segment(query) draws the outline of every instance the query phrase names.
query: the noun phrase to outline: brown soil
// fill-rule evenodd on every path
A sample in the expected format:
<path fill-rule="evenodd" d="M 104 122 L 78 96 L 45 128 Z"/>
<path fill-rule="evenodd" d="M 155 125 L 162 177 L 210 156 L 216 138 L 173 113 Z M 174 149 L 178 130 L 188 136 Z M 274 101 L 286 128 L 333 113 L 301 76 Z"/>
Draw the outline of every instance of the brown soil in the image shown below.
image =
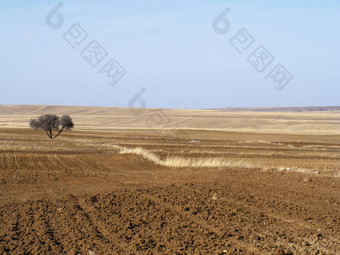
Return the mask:
<path fill-rule="evenodd" d="M 0 254 L 202 254 L 336 254 L 340 247 L 340 202 L 339 161 L 340 147 L 339 136 L 314 136 L 203 131 L 186 131 L 186 140 L 177 131 L 169 133 L 141 130 L 108 132 L 86 131 L 66 133 L 57 140 L 51 142 L 41 133 L 25 129 L 0 129 Z M 140 146 L 162 157 L 173 155 L 188 157 L 224 157 L 253 163 L 255 167 L 241 168 L 170 168 L 159 166 L 137 155 L 129 154 L 119 154 L 118 146 L 134 148 Z M 277 171 L 281 167 L 293 169 Z"/>

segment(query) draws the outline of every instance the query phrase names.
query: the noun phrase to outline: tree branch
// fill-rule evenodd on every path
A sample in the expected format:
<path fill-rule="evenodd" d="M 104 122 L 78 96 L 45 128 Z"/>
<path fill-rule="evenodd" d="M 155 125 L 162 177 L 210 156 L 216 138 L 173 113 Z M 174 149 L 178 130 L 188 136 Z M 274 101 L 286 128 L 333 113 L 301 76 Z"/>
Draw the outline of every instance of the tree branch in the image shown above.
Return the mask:
<path fill-rule="evenodd" d="M 49 135 L 48 130 L 45 129 L 45 131 L 48 137 L 50 138 L 50 133 Z"/>
<path fill-rule="evenodd" d="M 57 138 L 62 132 L 65 127 L 64 125 L 58 133 L 53 139 Z"/>

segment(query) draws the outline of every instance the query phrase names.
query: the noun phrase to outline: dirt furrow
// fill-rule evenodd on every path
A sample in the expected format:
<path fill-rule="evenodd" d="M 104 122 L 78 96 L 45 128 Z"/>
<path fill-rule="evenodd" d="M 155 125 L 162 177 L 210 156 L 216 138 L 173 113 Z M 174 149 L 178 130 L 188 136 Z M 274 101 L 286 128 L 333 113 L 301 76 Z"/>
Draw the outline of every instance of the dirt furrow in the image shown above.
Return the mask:
<path fill-rule="evenodd" d="M 116 237 L 115 234 L 107 230 L 104 223 L 100 220 L 100 212 L 96 212 L 96 209 L 91 206 L 87 204 L 84 198 L 78 199 L 78 202 L 80 210 L 84 216 L 88 221 L 94 229 L 95 229 L 99 236 L 107 240 L 112 246 L 112 251 L 114 246 L 118 251 L 118 252 L 122 252 L 130 250 L 129 249 L 129 248 L 124 242 L 120 242 L 119 238 Z"/>

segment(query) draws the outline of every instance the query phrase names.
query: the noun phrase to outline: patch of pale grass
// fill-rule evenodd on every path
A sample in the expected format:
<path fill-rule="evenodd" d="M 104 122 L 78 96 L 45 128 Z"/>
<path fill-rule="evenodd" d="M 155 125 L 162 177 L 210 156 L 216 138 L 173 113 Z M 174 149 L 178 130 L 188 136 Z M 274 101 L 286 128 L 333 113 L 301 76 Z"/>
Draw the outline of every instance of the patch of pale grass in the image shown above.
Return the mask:
<path fill-rule="evenodd" d="M 164 160 L 160 161 L 159 164 L 164 166 L 171 167 L 183 168 L 184 167 L 191 167 L 195 168 L 202 167 L 223 167 L 225 164 L 225 160 L 222 158 L 189 158 L 174 156 L 175 157 L 169 156 Z"/>
<path fill-rule="evenodd" d="M 240 168 L 244 168 L 253 169 L 258 168 L 265 172 L 270 170 L 290 172 L 297 172 L 307 174 L 318 175 L 322 174 L 318 171 L 311 169 L 296 167 L 282 167 L 284 166 L 272 167 L 264 166 L 260 163 L 248 162 L 243 160 L 237 159 L 239 160 L 231 159 L 228 160 L 222 157 L 213 157 L 205 158 L 191 157 L 169 156 L 163 160 L 156 154 L 141 147 L 133 148 L 128 148 L 122 147 L 120 150 L 120 154 L 133 154 L 138 155 L 159 165 L 168 167 L 179 168 L 223 168 L 221 167 L 230 168 L 235 167 Z M 337 173 L 329 175 L 335 177 L 339 177 L 340 173 L 338 171 Z"/>
<path fill-rule="evenodd" d="M 122 148 L 119 154 L 133 154 L 142 156 L 142 157 L 155 163 L 156 164 L 168 167 L 183 168 L 187 167 L 198 168 L 232 167 L 236 167 L 251 168 L 258 167 L 253 164 L 242 161 L 227 161 L 225 158 L 219 157 L 200 158 L 196 157 L 188 158 L 190 157 L 169 156 L 163 160 L 159 158 L 156 154 L 145 149 L 140 147 L 135 148 Z"/>
<path fill-rule="evenodd" d="M 159 157 L 155 154 L 141 147 L 132 148 L 128 148 L 122 147 L 120 151 L 120 154 L 133 154 L 141 156 L 144 158 L 154 162 L 154 163 L 159 164 L 160 160 L 161 161 Z"/>

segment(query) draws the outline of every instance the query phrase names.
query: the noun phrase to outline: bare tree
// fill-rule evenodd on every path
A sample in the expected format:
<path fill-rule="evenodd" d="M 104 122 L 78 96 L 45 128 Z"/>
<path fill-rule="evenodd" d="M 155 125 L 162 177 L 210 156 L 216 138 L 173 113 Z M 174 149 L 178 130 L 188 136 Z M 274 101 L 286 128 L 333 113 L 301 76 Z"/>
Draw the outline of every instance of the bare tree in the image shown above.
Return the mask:
<path fill-rule="evenodd" d="M 31 119 L 30 123 L 29 123 L 31 128 L 43 130 L 45 131 L 47 135 L 50 139 L 54 139 L 59 136 L 62 132 L 64 130 L 70 130 L 74 127 L 74 123 L 72 121 L 71 117 L 67 115 L 63 115 L 61 118 L 54 114 L 44 114 L 46 115 L 39 116 L 38 119 Z M 57 133 L 54 137 L 53 135 L 53 131 L 57 132 Z"/>
<path fill-rule="evenodd" d="M 63 115 L 60 119 L 61 128 L 57 135 L 54 138 L 54 139 L 60 135 L 64 129 L 66 130 L 70 130 L 74 127 L 74 123 L 72 121 L 71 117 L 68 115 Z"/>

